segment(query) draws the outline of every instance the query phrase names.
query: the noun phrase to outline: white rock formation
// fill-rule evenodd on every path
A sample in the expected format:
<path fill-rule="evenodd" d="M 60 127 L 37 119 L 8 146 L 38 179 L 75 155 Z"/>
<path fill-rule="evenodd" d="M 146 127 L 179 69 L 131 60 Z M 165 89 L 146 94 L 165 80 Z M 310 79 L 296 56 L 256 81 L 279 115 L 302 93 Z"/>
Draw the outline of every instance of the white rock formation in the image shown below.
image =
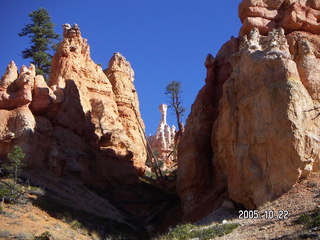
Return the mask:
<path fill-rule="evenodd" d="M 166 104 L 162 104 L 159 106 L 159 110 L 161 113 L 161 119 L 158 126 L 155 136 L 150 136 L 148 139 L 153 150 L 158 152 L 158 158 L 161 159 L 165 160 L 168 155 L 173 151 L 174 145 L 174 140 L 176 132 L 176 127 L 173 125 L 171 128 L 167 123 L 167 119 L 166 121 L 167 114 L 167 110 L 168 106 Z"/>

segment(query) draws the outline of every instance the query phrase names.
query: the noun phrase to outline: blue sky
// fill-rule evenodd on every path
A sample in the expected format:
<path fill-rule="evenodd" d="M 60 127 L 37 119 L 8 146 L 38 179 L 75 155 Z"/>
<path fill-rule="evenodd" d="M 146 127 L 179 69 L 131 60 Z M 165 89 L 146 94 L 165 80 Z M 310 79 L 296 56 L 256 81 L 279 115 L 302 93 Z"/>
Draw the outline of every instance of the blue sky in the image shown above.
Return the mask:
<path fill-rule="evenodd" d="M 29 46 L 28 39 L 17 36 L 26 23 L 31 22 L 27 14 L 39 7 L 43 7 L 48 10 L 56 26 L 54 30 L 61 35 L 63 23 L 78 23 L 83 37 L 88 39 L 91 49 L 91 56 L 94 61 L 106 68 L 109 60 L 114 52 L 121 52 L 130 61 L 135 73 L 135 85 L 139 94 L 140 108 L 146 127 L 147 135 L 154 133 L 160 119 L 159 104 L 169 102 L 164 92 L 166 84 L 173 80 L 181 81 L 182 87 L 182 94 L 183 104 L 187 109 L 184 119 L 188 116 L 191 106 L 198 92 L 204 84 L 206 70 L 204 66 L 204 61 L 208 53 L 215 55 L 224 42 L 228 41 L 232 35 L 237 36 L 241 25 L 237 11 L 240 0 L 94 0 L 90 1 L 78 0 L 55 1 L 49 0 L 18 0 L 12 1 L 0 0 L 0 27 L 1 31 L 0 58 L 0 71 L 2 76 L 10 60 L 14 60 L 19 68 L 22 64 L 29 65 L 29 59 L 21 59 L 21 51 Z M 169 124 L 176 124 L 174 116 L 169 114 L 168 120 Z"/>

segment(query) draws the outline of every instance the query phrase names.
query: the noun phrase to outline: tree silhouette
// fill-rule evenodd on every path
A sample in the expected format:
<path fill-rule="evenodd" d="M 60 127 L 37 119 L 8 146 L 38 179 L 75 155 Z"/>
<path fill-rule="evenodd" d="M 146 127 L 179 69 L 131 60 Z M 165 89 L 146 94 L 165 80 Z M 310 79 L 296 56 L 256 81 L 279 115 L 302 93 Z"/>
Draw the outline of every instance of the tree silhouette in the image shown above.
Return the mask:
<path fill-rule="evenodd" d="M 176 116 L 178 127 L 178 136 L 180 137 L 182 134 L 182 123 L 181 119 L 183 116 L 186 109 L 182 106 L 181 99 L 181 83 L 177 81 L 173 81 L 169 83 L 168 83 L 165 90 L 165 94 L 168 95 L 169 99 L 169 108 L 172 108 Z"/>

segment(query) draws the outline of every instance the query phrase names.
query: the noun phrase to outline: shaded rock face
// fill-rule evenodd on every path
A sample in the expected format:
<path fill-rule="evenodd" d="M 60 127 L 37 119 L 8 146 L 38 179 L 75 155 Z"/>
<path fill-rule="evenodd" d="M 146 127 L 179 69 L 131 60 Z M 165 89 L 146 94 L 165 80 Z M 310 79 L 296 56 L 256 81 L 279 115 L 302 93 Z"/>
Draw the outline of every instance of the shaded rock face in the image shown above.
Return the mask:
<path fill-rule="evenodd" d="M 211 137 L 213 122 L 217 118 L 219 103 L 222 93 L 222 85 L 227 80 L 230 75 L 232 70 L 231 63 L 231 57 L 238 49 L 238 39 L 232 37 L 220 50 L 215 59 L 210 53 L 207 57 L 205 64 L 207 70 L 206 83 L 198 94 L 194 103 L 191 108 L 191 112 L 187 119 L 185 130 L 178 145 L 178 166 L 177 189 L 179 195 L 181 199 L 185 217 L 189 220 L 194 220 L 203 216 L 215 206 L 226 188 L 226 182 L 223 175 L 219 169 L 212 161 L 213 152 L 211 144 Z"/>
<path fill-rule="evenodd" d="M 135 182 L 138 176 L 144 172 L 146 156 L 145 140 L 143 135 L 144 125 L 140 115 L 138 97 L 133 84 L 133 70 L 123 56 L 116 54 L 111 58 L 107 72 L 112 80 L 112 84 L 101 68 L 90 59 L 89 45 L 81 36 L 80 30 L 77 25 L 72 27 L 68 24 L 64 24 L 64 38 L 53 58 L 52 70 L 49 84 L 47 84 L 42 76 L 35 76 L 35 70 L 33 64 L 30 68 L 22 67 L 19 75 L 14 62 L 10 63 L 0 83 L 0 156 L 5 157 L 13 145 L 19 144 L 26 153 L 26 160 L 30 166 L 45 170 L 49 169 L 58 175 L 72 174 L 96 185 L 105 187 L 112 181 Z"/>
<path fill-rule="evenodd" d="M 178 148 L 179 162 L 177 187 L 182 203 L 185 219 L 197 220 L 222 204 L 224 198 L 228 198 L 248 208 L 254 209 L 267 201 L 273 200 L 288 190 L 298 181 L 319 169 L 319 143 L 320 139 L 318 110 L 312 110 L 319 106 L 319 59 L 320 41 L 319 36 L 315 34 L 317 26 L 308 23 L 316 9 L 317 1 L 252 1 L 242 1 L 239 7 L 239 14 L 243 23 L 239 38 L 230 40 L 221 49 L 215 59 L 210 55 L 206 59 L 207 74 L 206 83 L 197 96 L 187 121 L 186 128 Z M 275 22 L 275 25 L 254 21 L 261 16 Z M 291 27 L 296 19 L 300 26 Z M 268 11 L 275 11 L 275 17 L 270 16 Z M 288 21 L 289 15 L 297 18 Z M 275 29 L 278 25 L 285 29 Z M 295 9 L 288 15 L 290 8 Z"/>

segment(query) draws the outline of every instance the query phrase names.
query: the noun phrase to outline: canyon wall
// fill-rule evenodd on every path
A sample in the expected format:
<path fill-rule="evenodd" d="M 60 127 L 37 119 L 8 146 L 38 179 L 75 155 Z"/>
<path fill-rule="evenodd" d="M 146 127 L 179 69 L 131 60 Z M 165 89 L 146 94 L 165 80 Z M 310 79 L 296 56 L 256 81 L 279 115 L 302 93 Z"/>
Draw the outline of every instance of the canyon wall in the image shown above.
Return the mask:
<path fill-rule="evenodd" d="M 26 159 L 29 167 L 52 171 L 58 175 L 72 174 L 100 186 L 107 186 L 111 180 L 129 182 L 136 181 L 139 174 L 143 174 L 145 168 L 146 154 L 144 131 L 144 124 L 140 115 L 138 97 L 133 82 L 133 71 L 128 61 L 121 54 L 116 53 L 110 60 L 108 69 L 104 72 L 101 67 L 92 61 L 87 40 L 81 37 L 80 29 L 76 24 L 72 27 L 68 24 L 64 24 L 64 38 L 53 58 L 50 80 L 48 85 L 42 76 L 35 76 L 35 68 L 32 64 L 29 68 L 23 66 L 18 74 L 17 67 L 11 62 L 0 82 L 0 156 L 5 157 L 12 147 L 17 144 L 26 152 Z"/>
<path fill-rule="evenodd" d="M 199 93 L 192 107 L 192 111 L 187 120 L 186 129 L 178 147 L 179 163 L 177 188 L 181 199 L 185 218 L 191 220 L 196 220 L 218 207 L 226 197 L 250 209 L 254 209 L 266 202 L 273 200 L 288 190 L 298 181 L 319 169 L 320 118 L 316 109 L 319 105 L 319 59 L 320 41 L 317 30 L 320 26 L 316 20 L 318 16 L 317 1 L 282 1 L 253 0 L 242 2 L 239 7 L 239 14 L 243 24 L 239 38 L 233 38 L 223 46 L 215 58 L 210 55 L 206 59 L 207 74 L 206 83 Z"/>

